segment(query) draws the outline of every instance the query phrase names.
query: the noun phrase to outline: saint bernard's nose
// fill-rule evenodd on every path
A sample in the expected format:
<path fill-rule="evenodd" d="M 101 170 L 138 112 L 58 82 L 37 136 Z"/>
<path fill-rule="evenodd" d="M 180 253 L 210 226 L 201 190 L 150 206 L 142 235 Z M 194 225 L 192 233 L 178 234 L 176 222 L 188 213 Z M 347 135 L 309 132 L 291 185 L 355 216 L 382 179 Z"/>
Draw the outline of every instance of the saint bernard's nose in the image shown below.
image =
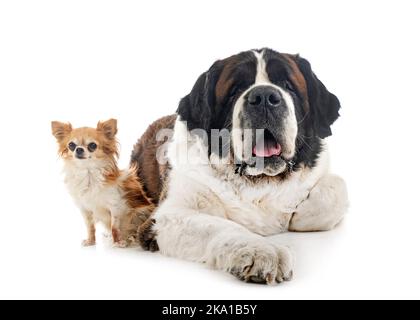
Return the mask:
<path fill-rule="evenodd" d="M 278 90 L 273 87 L 269 86 L 257 86 L 251 90 L 248 94 L 247 100 L 249 104 L 255 107 L 280 107 L 282 98 L 281 94 Z"/>

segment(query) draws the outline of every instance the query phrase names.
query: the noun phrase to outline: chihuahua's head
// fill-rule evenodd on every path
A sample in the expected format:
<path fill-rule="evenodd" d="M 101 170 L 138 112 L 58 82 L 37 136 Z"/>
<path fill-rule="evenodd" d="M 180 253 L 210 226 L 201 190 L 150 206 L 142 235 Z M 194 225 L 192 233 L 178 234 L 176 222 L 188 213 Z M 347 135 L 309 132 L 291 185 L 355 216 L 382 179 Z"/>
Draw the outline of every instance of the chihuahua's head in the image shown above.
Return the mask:
<path fill-rule="evenodd" d="M 82 164 L 98 160 L 115 160 L 118 156 L 118 143 L 116 139 L 117 129 L 117 120 L 111 119 L 107 121 L 98 123 L 96 128 L 88 128 L 86 127 L 73 129 L 71 123 L 63 123 L 55 121 L 51 123 L 52 129 L 52 133 L 57 140 L 59 147 L 59 153 L 62 158 L 67 161 L 71 161 Z"/>

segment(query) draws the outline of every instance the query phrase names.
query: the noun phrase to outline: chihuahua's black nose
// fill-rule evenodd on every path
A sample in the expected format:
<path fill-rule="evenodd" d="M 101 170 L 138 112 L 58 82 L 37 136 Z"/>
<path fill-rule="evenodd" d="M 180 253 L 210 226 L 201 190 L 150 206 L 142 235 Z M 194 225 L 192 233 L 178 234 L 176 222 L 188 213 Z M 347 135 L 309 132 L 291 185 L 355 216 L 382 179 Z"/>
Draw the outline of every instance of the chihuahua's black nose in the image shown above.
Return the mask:
<path fill-rule="evenodd" d="M 80 147 L 78 147 L 77 149 L 76 147 L 76 152 L 77 156 L 82 156 L 84 153 L 84 149 Z"/>

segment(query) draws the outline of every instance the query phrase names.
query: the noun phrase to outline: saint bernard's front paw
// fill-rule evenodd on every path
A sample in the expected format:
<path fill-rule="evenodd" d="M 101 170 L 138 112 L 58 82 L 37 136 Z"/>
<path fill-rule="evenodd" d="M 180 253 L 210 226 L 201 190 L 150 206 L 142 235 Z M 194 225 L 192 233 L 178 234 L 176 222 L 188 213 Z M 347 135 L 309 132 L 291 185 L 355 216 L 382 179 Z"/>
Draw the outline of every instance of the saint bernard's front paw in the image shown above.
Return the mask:
<path fill-rule="evenodd" d="M 277 246 L 263 242 L 259 244 L 251 244 L 233 252 L 230 261 L 230 267 L 228 271 L 242 281 L 268 284 L 271 285 L 285 281 L 290 281 L 293 276 L 293 257 L 291 251 L 286 247 Z"/>

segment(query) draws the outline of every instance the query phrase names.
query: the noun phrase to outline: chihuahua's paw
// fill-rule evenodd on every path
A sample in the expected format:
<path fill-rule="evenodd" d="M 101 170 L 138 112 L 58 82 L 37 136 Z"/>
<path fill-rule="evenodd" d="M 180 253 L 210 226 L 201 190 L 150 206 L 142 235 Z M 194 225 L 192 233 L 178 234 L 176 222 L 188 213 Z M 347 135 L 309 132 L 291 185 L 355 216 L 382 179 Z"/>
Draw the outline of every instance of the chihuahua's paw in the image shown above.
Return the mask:
<path fill-rule="evenodd" d="M 88 240 L 83 240 L 82 242 L 82 246 L 85 247 L 95 246 L 96 244 L 95 240 L 87 239 Z"/>
<path fill-rule="evenodd" d="M 128 242 L 124 240 L 119 240 L 121 241 L 114 242 L 113 246 L 116 248 L 126 248 L 130 245 L 129 244 Z"/>

